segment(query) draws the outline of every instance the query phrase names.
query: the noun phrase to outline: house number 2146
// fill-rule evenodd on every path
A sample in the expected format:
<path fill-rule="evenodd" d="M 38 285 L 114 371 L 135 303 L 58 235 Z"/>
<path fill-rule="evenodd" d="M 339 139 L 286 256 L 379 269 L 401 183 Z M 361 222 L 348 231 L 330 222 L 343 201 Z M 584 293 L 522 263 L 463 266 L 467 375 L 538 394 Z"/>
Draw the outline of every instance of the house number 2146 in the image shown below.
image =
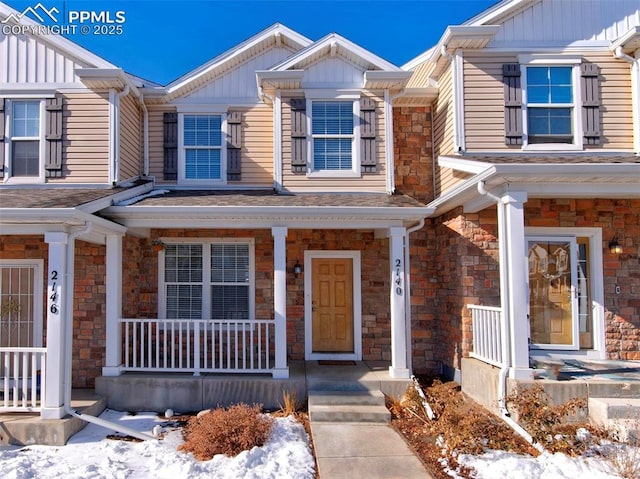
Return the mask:
<path fill-rule="evenodd" d="M 402 296 L 403 292 L 402 287 L 402 277 L 401 273 L 402 269 L 402 262 L 400 259 L 396 259 L 394 263 L 395 267 L 395 277 L 394 281 L 395 285 L 395 291 L 396 295 L 401 296 Z"/>
<path fill-rule="evenodd" d="M 59 295 L 57 292 L 57 287 L 58 273 L 55 269 L 51 273 L 51 293 L 49 296 L 50 304 L 49 309 L 52 314 L 57 315 L 59 312 Z"/>

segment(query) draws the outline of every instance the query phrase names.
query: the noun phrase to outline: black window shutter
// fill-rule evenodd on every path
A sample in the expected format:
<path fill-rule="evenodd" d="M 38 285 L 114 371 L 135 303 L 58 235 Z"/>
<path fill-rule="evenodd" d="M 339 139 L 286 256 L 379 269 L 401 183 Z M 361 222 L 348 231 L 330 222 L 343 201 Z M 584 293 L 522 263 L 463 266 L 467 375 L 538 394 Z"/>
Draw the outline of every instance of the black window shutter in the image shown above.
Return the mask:
<path fill-rule="evenodd" d="M 522 114 L 521 70 L 519 64 L 503 64 L 504 103 L 505 102 L 504 110 L 505 142 L 508 145 L 522 145 L 523 141 Z"/>
<path fill-rule="evenodd" d="M 230 111 L 227 115 L 227 181 L 241 181 L 241 157 L 242 135 L 242 112 Z"/>
<path fill-rule="evenodd" d="M 306 173 L 307 169 L 307 149 L 306 126 L 306 102 L 305 98 L 294 98 L 290 100 L 291 112 L 291 168 L 293 173 Z"/>
<path fill-rule="evenodd" d="M 46 176 L 50 178 L 59 178 L 63 176 L 63 150 L 62 146 L 63 126 L 63 97 L 57 94 L 54 98 L 47 98 L 45 108 L 46 112 L 45 151 L 45 166 Z"/>
<path fill-rule="evenodd" d="M 360 121 L 361 155 L 361 171 L 363 174 L 370 173 L 376 173 L 377 169 L 377 143 L 376 139 L 377 133 L 376 108 L 376 102 L 371 98 L 363 96 L 360 100 Z"/>
<path fill-rule="evenodd" d="M 599 69 L 597 65 L 589 63 L 581 63 L 581 92 L 582 108 L 583 130 L 583 139 L 585 145 L 596 145 L 600 143 L 600 138 L 601 134 L 600 127 L 600 94 Z"/>
<path fill-rule="evenodd" d="M 177 157 L 178 135 L 178 115 L 174 112 L 165 112 L 163 116 L 164 127 L 163 132 L 164 161 L 163 166 L 163 176 L 164 180 L 177 180 Z"/>
<path fill-rule="evenodd" d="M 4 98 L 0 98 L 0 172 L 4 172 L 4 163 L 5 157 L 4 159 L 5 147 L 5 115 L 4 110 L 5 106 L 5 102 Z"/>

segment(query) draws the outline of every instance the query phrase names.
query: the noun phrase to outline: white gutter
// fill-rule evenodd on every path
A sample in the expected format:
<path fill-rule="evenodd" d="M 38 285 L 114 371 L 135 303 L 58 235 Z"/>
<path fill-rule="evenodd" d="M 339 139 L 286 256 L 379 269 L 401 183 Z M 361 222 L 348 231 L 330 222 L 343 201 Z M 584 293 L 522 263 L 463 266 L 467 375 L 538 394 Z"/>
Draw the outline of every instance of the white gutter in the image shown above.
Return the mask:
<path fill-rule="evenodd" d="M 385 158 L 387 174 L 387 194 L 393 194 L 395 190 L 395 175 L 394 152 L 393 125 L 393 112 L 392 99 L 387 88 L 384 91 L 384 103 L 385 125 L 385 137 L 386 141 L 385 152 Z"/>
<path fill-rule="evenodd" d="M 71 379 L 72 361 L 73 329 L 74 269 L 75 253 L 75 241 L 78 236 L 86 234 L 90 232 L 93 226 L 93 222 L 87 222 L 86 227 L 82 230 L 69 234 L 67 246 L 67 253 L 66 278 L 65 282 L 66 288 L 66 293 L 65 298 L 66 306 L 64 309 L 66 313 L 65 323 L 66 327 L 64 340 L 66 357 L 64 362 L 65 366 L 64 383 L 64 396 L 63 409 L 68 414 L 83 421 L 91 423 L 144 440 L 154 439 L 153 437 L 122 425 L 116 424 L 97 417 L 75 411 L 71 407 L 72 377 Z"/>
<path fill-rule="evenodd" d="M 125 85 L 124 89 L 120 92 L 116 93 L 111 88 L 110 93 L 110 103 L 112 103 L 110 108 L 111 120 L 111 132 L 109 140 L 109 145 L 111 152 L 111 160 L 112 166 L 110 170 L 111 174 L 110 182 L 113 184 L 117 183 L 119 178 L 120 142 L 120 135 L 119 106 L 121 98 L 129 94 L 130 90 L 129 85 Z"/>
<path fill-rule="evenodd" d="M 622 47 L 618 46 L 614 51 L 615 58 L 621 59 L 627 62 L 631 65 L 632 101 L 632 111 L 634 138 L 634 150 L 636 155 L 640 155 L 640 51 L 636 51 L 635 58 L 624 53 Z"/>
<path fill-rule="evenodd" d="M 500 289 L 502 324 L 501 333 L 502 354 L 503 362 L 499 373 L 498 392 L 498 405 L 500 412 L 500 417 L 517 433 L 540 452 L 544 452 L 544 448 L 539 443 L 535 442 L 531 435 L 511 418 L 506 404 L 507 386 L 506 378 L 510 367 L 510 352 L 511 346 L 509 340 L 510 319 L 508 315 L 509 309 L 509 292 L 510 282 L 507 265 L 507 250 L 508 246 L 505 216 L 505 205 L 502 199 L 486 190 L 484 181 L 478 181 L 477 186 L 478 193 L 495 201 L 497 205 L 498 215 L 498 226 L 500 281 Z"/>
<path fill-rule="evenodd" d="M 149 117 L 148 110 L 144 101 L 144 97 L 142 93 L 140 93 L 140 101 L 141 107 L 143 111 L 143 176 L 148 177 L 150 168 L 149 151 Z"/>

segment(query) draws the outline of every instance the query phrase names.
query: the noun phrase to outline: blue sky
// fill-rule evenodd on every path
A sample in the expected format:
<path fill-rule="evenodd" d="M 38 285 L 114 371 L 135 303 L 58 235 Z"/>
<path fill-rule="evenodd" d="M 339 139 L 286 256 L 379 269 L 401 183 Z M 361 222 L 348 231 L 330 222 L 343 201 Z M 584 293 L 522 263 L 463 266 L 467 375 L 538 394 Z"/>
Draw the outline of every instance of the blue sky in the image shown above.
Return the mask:
<path fill-rule="evenodd" d="M 312 0 L 258 1 L 254 0 L 210 0 L 190 1 L 148 0 L 129 1 L 109 0 L 44 0 L 22 1 L 7 0 L 7 4 L 20 12 L 40 2 L 47 8 L 56 7 L 62 12 L 77 11 L 110 12 L 112 19 L 117 11 L 125 12 L 121 34 L 99 35 L 92 33 L 69 36 L 73 41 L 131 73 L 165 85 L 278 21 L 315 41 L 331 32 L 336 32 L 396 65 L 401 65 L 435 44 L 447 26 L 461 23 L 494 4 L 497 0 L 353 0 L 346 1 Z"/>

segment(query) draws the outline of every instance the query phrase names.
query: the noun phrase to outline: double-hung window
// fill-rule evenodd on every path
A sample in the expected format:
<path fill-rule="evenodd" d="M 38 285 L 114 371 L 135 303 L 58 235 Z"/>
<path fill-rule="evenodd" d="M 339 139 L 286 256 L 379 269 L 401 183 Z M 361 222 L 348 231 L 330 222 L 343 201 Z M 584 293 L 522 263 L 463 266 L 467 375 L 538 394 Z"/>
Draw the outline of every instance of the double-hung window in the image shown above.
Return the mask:
<path fill-rule="evenodd" d="M 37 100 L 10 100 L 10 165 L 9 169 L 11 177 L 26 178 L 38 178 L 41 174 L 41 102 Z"/>
<path fill-rule="evenodd" d="M 160 306 L 161 314 L 168 319 L 203 319 L 226 320 L 245 320 L 254 318 L 254 246 L 252 240 L 208 240 L 200 243 L 166 243 L 160 278 L 164 298 Z"/>
<path fill-rule="evenodd" d="M 312 100 L 311 108 L 312 172 L 359 172 L 359 167 L 356 160 L 356 113 L 354 109 L 357 102 L 337 100 Z"/>
<path fill-rule="evenodd" d="M 223 169 L 222 160 L 223 156 L 222 127 L 223 119 L 221 115 L 184 114 L 183 119 L 183 178 L 187 181 L 222 181 Z"/>
<path fill-rule="evenodd" d="M 576 135 L 575 130 L 575 117 L 576 113 L 573 66 L 539 66 L 526 66 L 526 100 L 527 144 L 574 144 Z"/>

